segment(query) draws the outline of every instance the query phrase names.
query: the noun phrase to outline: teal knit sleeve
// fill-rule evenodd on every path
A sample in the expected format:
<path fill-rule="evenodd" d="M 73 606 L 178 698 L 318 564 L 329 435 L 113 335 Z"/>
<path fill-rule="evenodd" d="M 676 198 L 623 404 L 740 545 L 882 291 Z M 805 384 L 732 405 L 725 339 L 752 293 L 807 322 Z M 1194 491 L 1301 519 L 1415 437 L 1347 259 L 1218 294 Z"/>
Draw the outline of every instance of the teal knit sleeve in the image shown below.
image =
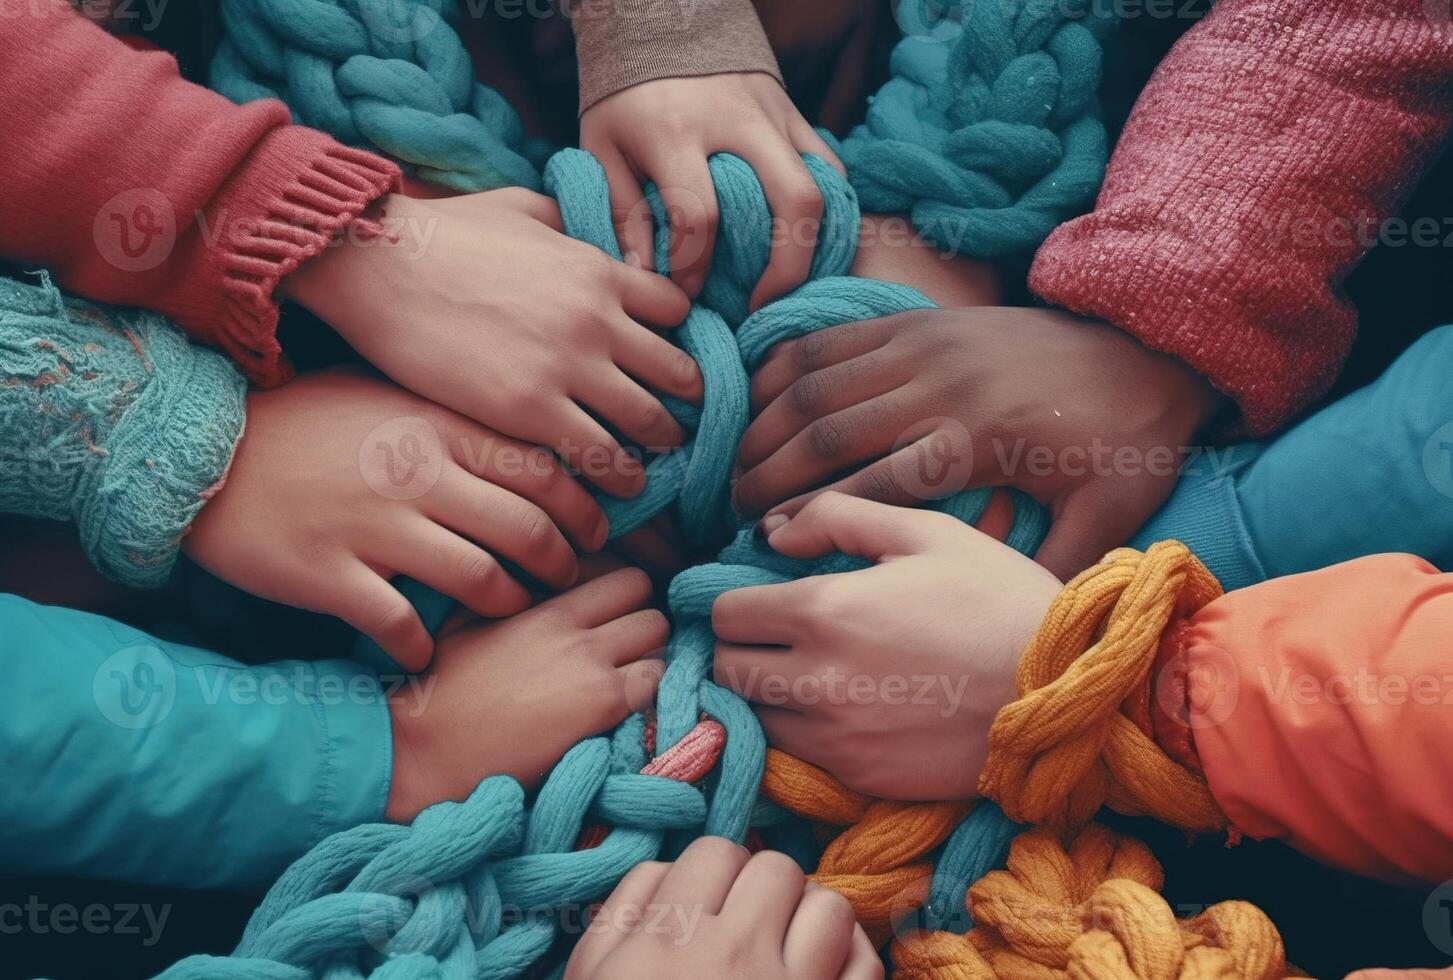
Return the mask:
<path fill-rule="evenodd" d="M 131 586 L 162 585 L 175 562 L 181 536 L 226 471 L 243 427 L 245 382 L 223 355 L 191 344 L 181 332 L 156 315 L 95 305 L 65 297 L 43 278 L 38 286 L 0 278 L 0 510 L 76 523 L 89 558 L 105 574 Z"/>
<path fill-rule="evenodd" d="M 1188 544 L 1229 589 L 1245 587 L 1270 578 L 1306 572 L 1366 555 L 1395 552 L 1418 555 L 1444 571 L 1453 570 L 1453 385 L 1453 325 L 1430 332 L 1411 347 L 1375 382 L 1329 405 L 1273 440 L 1211 451 L 1193 461 L 1171 498 L 1131 542 L 1138 549 L 1163 538 L 1176 538 Z"/>
<path fill-rule="evenodd" d="M 0 756 L 7 765 L 0 800 L 0 872 L 57 874 L 193 888 L 249 888 L 265 884 L 322 838 L 355 825 L 382 820 L 393 763 L 387 687 L 374 672 L 348 661 L 286 661 L 250 667 L 201 649 L 164 641 L 100 616 L 0 595 Z"/>

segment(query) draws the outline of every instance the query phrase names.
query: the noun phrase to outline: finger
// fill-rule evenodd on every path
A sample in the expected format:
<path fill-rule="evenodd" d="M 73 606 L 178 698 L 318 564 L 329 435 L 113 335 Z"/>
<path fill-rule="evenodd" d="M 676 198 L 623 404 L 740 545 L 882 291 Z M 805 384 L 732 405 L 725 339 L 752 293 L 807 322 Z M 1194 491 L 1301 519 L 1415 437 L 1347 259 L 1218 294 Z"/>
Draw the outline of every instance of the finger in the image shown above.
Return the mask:
<path fill-rule="evenodd" d="M 801 157 L 789 142 L 784 140 L 760 144 L 743 153 L 743 158 L 753 167 L 762 186 L 773 220 L 773 245 L 770 259 L 751 296 L 749 307 L 753 312 L 767 302 L 795 289 L 809 274 L 824 206 L 821 193 Z"/>
<path fill-rule="evenodd" d="M 761 934 L 769 940 L 774 948 L 782 947 L 806 885 L 806 879 L 799 865 L 785 854 L 773 851 L 760 851 L 750 858 L 733 884 L 722 909 L 723 918 L 753 933 Z"/>
<path fill-rule="evenodd" d="M 846 168 L 838 156 L 810 124 L 798 116 L 789 123 L 789 134 L 794 145 L 801 154 L 814 154 L 822 158 L 842 175 L 846 178 Z"/>
<path fill-rule="evenodd" d="M 659 400 L 618 369 L 598 370 L 583 380 L 583 388 L 572 393 L 598 416 L 612 425 L 629 440 L 650 451 L 665 451 L 680 445 L 686 439 L 685 431 Z"/>
<path fill-rule="evenodd" d="M 753 706 L 753 710 L 770 745 L 796 757 L 831 772 L 833 759 L 827 757 L 823 749 L 823 734 L 817 721 L 805 714 L 787 707 L 775 705 L 765 705 L 758 703 Z"/>
<path fill-rule="evenodd" d="M 417 522 L 410 523 L 396 550 L 389 560 L 391 567 L 457 600 L 481 616 L 501 618 L 513 615 L 529 608 L 533 601 L 525 589 L 507 573 L 497 560 L 487 552 L 459 535 L 419 515 Z"/>
<path fill-rule="evenodd" d="M 540 604 L 530 615 L 544 616 L 558 619 L 562 626 L 580 629 L 591 629 L 646 607 L 653 597 L 653 587 L 650 579 L 644 572 L 634 568 L 623 568 L 577 586 Z"/>
<path fill-rule="evenodd" d="M 719 218 L 719 206 L 705 154 L 699 151 L 682 148 L 649 169 L 667 210 L 670 227 L 670 243 L 668 255 L 671 279 L 693 300 L 698 295 L 711 264 Z"/>
<path fill-rule="evenodd" d="M 616 667 L 621 667 L 663 650 L 669 641 L 670 629 L 666 616 L 658 609 L 649 608 L 638 610 L 594 628 L 591 632 L 592 642 L 605 661 Z"/>
<path fill-rule="evenodd" d="M 795 660 L 789 649 L 781 647 L 750 646 L 718 641 L 713 662 L 713 680 L 719 685 L 733 691 L 746 700 L 760 706 L 794 710 L 791 695 L 791 682 L 796 673 Z"/>
<path fill-rule="evenodd" d="M 741 475 L 734 489 L 734 504 L 743 515 L 759 514 L 776 504 L 811 489 L 847 469 L 889 454 L 904 434 L 901 397 L 889 393 L 808 423 L 768 458 Z"/>
<path fill-rule="evenodd" d="M 457 415 L 456 430 L 449 440 L 456 462 L 466 471 L 536 504 L 584 551 L 598 551 L 605 543 L 608 533 L 608 522 L 601 507 L 579 482 L 568 473 L 558 459 L 546 449 L 500 435 Z"/>
<path fill-rule="evenodd" d="M 775 345 L 752 377 L 749 402 L 753 412 L 759 412 L 776 399 L 793 383 L 805 375 L 880 348 L 890 340 L 896 329 L 893 317 L 885 317 L 827 328 Z"/>
<path fill-rule="evenodd" d="M 857 925 L 851 904 L 840 893 L 810 882 L 797 907 L 783 945 L 783 959 L 789 975 L 814 978 L 836 978 L 847 962 Z"/>
<path fill-rule="evenodd" d="M 835 980 L 883 980 L 885 974 L 884 963 L 860 924 L 854 930 L 851 944 L 847 960 Z"/>
<path fill-rule="evenodd" d="M 523 213 L 563 234 L 565 230 L 563 220 L 557 202 L 549 196 L 518 187 L 512 187 L 489 192 L 500 196 Z"/>
<path fill-rule="evenodd" d="M 813 577 L 790 582 L 733 589 L 718 596 L 712 607 L 712 628 L 718 639 L 744 644 L 790 645 L 800 637 L 804 606 L 809 600 L 810 593 L 816 589 Z"/>
<path fill-rule="evenodd" d="M 432 657 L 434 642 L 411 603 L 392 585 L 361 562 L 354 562 L 343 569 L 328 576 L 329 584 L 328 593 L 338 599 L 325 608 L 371 639 L 405 670 L 415 672 L 424 669 Z"/>
<path fill-rule="evenodd" d="M 750 858 L 746 849 L 724 838 L 707 836 L 696 839 L 682 853 L 658 887 L 655 900 L 658 905 L 669 904 L 701 914 L 714 915 L 719 913 L 737 877 Z"/>
<path fill-rule="evenodd" d="M 669 279 L 654 272 L 648 272 L 618 262 L 613 268 L 624 312 L 632 318 L 661 327 L 675 327 L 683 321 L 690 309 L 690 298 Z"/>
<path fill-rule="evenodd" d="M 974 461 L 993 457 L 985 452 L 963 453 L 956 447 L 950 434 L 935 431 L 894 453 L 853 473 L 819 490 L 793 498 L 771 509 L 768 516 L 795 514 L 822 493 L 836 492 L 873 501 L 907 507 L 916 507 L 929 500 L 940 499 L 976 485 Z"/>
<path fill-rule="evenodd" d="M 574 977 L 593 977 L 602 961 L 628 936 L 636 933 L 644 923 L 657 889 L 671 867 L 667 862 L 649 861 L 637 865 L 624 877 L 594 915 L 570 957 L 567 975 Z"/>
<path fill-rule="evenodd" d="M 611 213 L 621 251 L 626 264 L 648 271 L 654 271 L 653 226 L 652 215 L 639 180 L 631 167 L 619 153 L 601 150 L 596 154 L 605 172 L 608 184 Z"/>
<path fill-rule="evenodd" d="M 1049 532 L 1034 559 L 1063 581 L 1067 581 L 1102 558 L 1106 553 L 1128 541 L 1143 522 L 1155 509 L 1163 492 L 1157 484 L 1150 485 L 1148 493 L 1139 487 L 1124 486 L 1130 481 L 1103 481 L 1076 489 L 1056 508 Z"/>
<path fill-rule="evenodd" d="M 535 504 L 487 481 L 474 478 L 461 469 L 447 469 L 425 503 L 427 515 L 440 524 L 475 542 L 493 554 L 511 560 L 543 583 L 555 589 L 563 589 L 573 584 L 578 574 L 578 562 L 574 551 L 546 512 Z"/>
<path fill-rule="evenodd" d="M 610 495 L 623 498 L 633 498 L 645 487 L 644 467 L 636 456 L 626 451 L 604 427 L 573 402 L 563 400 L 551 404 L 540 413 L 540 427 L 553 433 L 557 442 L 548 446 L 589 482 Z"/>
<path fill-rule="evenodd" d="M 619 703 L 623 708 L 618 717 L 608 723 L 608 727 L 620 724 L 630 713 L 649 710 L 654 703 L 658 688 L 667 666 L 663 659 L 648 657 L 617 667 L 616 671 L 621 693 Z"/>
<path fill-rule="evenodd" d="M 893 391 L 913 379 L 912 367 L 884 357 L 880 352 L 870 352 L 801 376 L 763 409 L 745 433 L 739 448 L 738 463 L 749 469 L 768 457 L 808 423 Z"/>
<path fill-rule="evenodd" d="M 951 517 L 934 512 L 893 506 L 833 492 L 820 495 L 789 520 L 771 532 L 767 540 L 776 551 L 797 558 L 819 557 L 837 551 L 876 562 L 892 557 L 930 552 L 942 545 L 946 535 L 969 529 Z"/>
<path fill-rule="evenodd" d="M 700 404 L 703 398 L 704 384 L 700 368 L 691 356 L 658 334 L 633 321 L 625 320 L 613 337 L 612 354 L 618 366 L 653 390 L 672 395 L 695 404 Z"/>

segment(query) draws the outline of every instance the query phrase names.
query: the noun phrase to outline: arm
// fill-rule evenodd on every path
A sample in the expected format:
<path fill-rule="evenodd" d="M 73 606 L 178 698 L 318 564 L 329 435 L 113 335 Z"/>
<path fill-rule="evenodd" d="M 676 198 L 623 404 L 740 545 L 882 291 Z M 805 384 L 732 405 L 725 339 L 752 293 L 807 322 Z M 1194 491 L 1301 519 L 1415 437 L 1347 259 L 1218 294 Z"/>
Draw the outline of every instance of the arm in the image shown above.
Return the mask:
<path fill-rule="evenodd" d="M 0 33 L 0 84 L 9 95 L 7 153 L 0 165 L 0 252 L 20 264 L 45 266 L 66 288 L 103 302 L 145 306 L 169 316 L 194 335 L 223 347 L 253 381 L 273 384 L 286 375 L 276 337 L 277 305 L 272 295 L 281 277 L 324 248 L 374 200 L 399 184 L 398 169 L 377 156 L 342 146 L 323 133 L 292 125 L 286 107 L 274 100 L 239 105 L 180 78 L 174 58 L 164 53 L 135 51 L 74 12 L 64 0 L 0 0 L 7 29 Z"/>
<path fill-rule="evenodd" d="M 1355 331 L 1355 311 L 1339 292 L 1341 281 L 1371 246 L 1379 222 L 1392 215 L 1441 147 L 1453 114 L 1453 36 L 1426 4 L 1411 0 L 1371 6 L 1347 0 L 1312 5 L 1294 0 L 1232 0 L 1220 3 L 1174 47 L 1143 92 L 1117 146 L 1094 212 L 1060 227 L 1041 247 L 1031 274 L 1030 287 L 1050 303 L 1111 322 L 1149 347 L 1178 356 L 1239 404 L 1245 428 L 1254 435 L 1272 431 L 1324 393 L 1339 372 Z"/>

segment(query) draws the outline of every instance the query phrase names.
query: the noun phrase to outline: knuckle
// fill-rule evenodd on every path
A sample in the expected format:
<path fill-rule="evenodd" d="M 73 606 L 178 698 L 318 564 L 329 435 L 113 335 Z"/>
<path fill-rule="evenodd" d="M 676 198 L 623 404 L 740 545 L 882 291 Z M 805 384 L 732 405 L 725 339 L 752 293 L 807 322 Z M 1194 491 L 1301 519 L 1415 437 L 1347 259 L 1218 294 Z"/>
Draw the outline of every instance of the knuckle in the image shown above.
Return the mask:
<path fill-rule="evenodd" d="M 832 332 L 828 330 L 819 330 L 807 334 L 792 343 L 792 353 L 795 363 L 802 368 L 809 368 L 814 366 L 826 357 L 832 345 Z"/>
<path fill-rule="evenodd" d="M 695 360 L 683 351 L 678 351 L 671 357 L 669 372 L 673 382 L 683 388 L 688 388 L 694 386 L 700 378 L 699 368 Z"/>
<path fill-rule="evenodd" d="M 546 514 L 537 508 L 529 508 L 523 512 L 519 518 L 519 535 L 524 545 L 532 551 L 551 542 L 554 536 L 554 525 Z"/>
<path fill-rule="evenodd" d="M 788 188 L 785 198 L 787 207 L 797 214 L 803 216 L 820 216 L 823 209 L 823 202 L 821 193 L 814 182 L 806 178 L 795 182 Z"/>
<path fill-rule="evenodd" d="M 783 853 L 776 851 L 760 851 L 751 858 L 750 862 L 757 870 L 765 873 L 776 882 L 780 882 L 784 887 L 805 879 L 804 873 L 795 860 Z"/>
<path fill-rule="evenodd" d="M 673 420 L 669 413 L 659 401 L 652 400 L 650 404 L 643 406 L 640 410 L 640 424 L 642 431 L 656 435 L 664 435 L 672 428 Z"/>
<path fill-rule="evenodd" d="M 500 572 L 499 564 L 490 557 L 482 553 L 476 553 L 460 559 L 457 575 L 459 579 L 466 589 L 474 590 L 488 587 Z"/>
<path fill-rule="evenodd" d="M 886 466 L 878 466 L 863 472 L 862 478 L 862 495 L 867 499 L 880 502 L 892 499 L 900 489 L 900 482 L 896 473 L 890 468 Z"/>
<path fill-rule="evenodd" d="M 826 399 L 829 393 L 828 379 L 819 373 L 812 373 L 803 376 L 793 383 L 789 389 L 789 398 L 794 409 L 804 415 L 814 415 Z"/>
<path fill-rule="evenodd" d="M 386 636 L 398 635 L 407 632 L 413 615 L 412 607 L 405 601 L 388 603 L 374 610 L 368 617 L 368 628 L 365 632 Z"/>
<path fill-rule="evenodd" d="M 841 420 L 831 417 L 813 422 L 806 430 L 806 437 L 808 448 L 815 456 L 825 459 L 834 459 L 840 456 L 848 447 L 850 440 L 849 427 Z"/>
<path fill-rule="evenodd" d="M 645 611 L 643 618 L 650 636 L 658 641 L 655 646 L 662 646 L 669 637 L 670 628 L 669 621 L 663 612 L 654 608 Z"/>

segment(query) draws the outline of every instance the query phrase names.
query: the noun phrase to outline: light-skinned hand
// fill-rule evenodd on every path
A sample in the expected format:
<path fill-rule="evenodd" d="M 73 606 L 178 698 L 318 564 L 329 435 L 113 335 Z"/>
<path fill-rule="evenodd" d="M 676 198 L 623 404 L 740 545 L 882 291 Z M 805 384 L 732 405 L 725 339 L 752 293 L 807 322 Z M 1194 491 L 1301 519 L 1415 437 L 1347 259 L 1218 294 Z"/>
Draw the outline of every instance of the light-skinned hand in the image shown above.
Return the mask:
<path fill-rule="evenodd" d="M 564 980 L 637 980 L 641 978 L 689 977 L 698 980 L 881 980 L 884 967 L 843 896 L 807 880 L 793 859 L 767 850 L 755 854 L 721 837 L 703 837 L 692 842 L 674 863 L 646 862 L 631 870 L 601 907 L 569 959 Z"/>
<path fill-rule="evenodd" d="M 284 292 L 327 322 L 365 358 L 402 386 L 505 434 L 555 450 L 590 481 L 613 496 L 632 497 L 645 485 L 642 466 L 597 418 L 627 439 L 654 450 L 679 446 L 685 434 L 653 391 L 699 403 L 703 382 L 694 361 L 653 328 L 677 326 L 690 308 L 686 296 L 666 278 L 614 261 L 602 251 L 565 235 L 557 204 L 550 198 L 517 187 L 426 201 L 396 194 L 385 197 L 373 213 L 390 235 L 363 241 L 356 234 L 301 266 L 284 281 Z"/>
<path fill-rule="evenodd" d="M 1181 361 L 1148 349 L 1112 326 L 1045 309 L 979 307 L 914 311 L 825 330 L 775 346 L 752 379 L 751 402 L 755 417 L 740 443 L 736 504 L 745 514 L 794 513 L 821 487 L 888 503 L 910 505 L 976 486 L 1009 485 L 1030 494 L 1050 509 L 1055 522 L 1036 559 L 1066 580 L 1130 537 L 1174 489 L 1184 448 L 1224 404 L 1223 397 Z"/>
<path fill-rule="evenodd" d="M 511 618 L 495 622 L 451 622 L 441 632 L 437 652 L 427 671 L 390 701 L 395 763 L 386 810 L 387 819 L 404 823 L 435 802 L 464 799 L 488 775 L 510 775 L 532 790 L 575 742 L 615 727 L 631 712 L 649 707 L 665 664 L 654 657 L 665 647 L 670 630 L 664 614 L 650 606 L 653 590 L 648 576 L 636 569 L 626 568 L 595 578 Z"/>
<path fill-rule="evenodd" d="M 405 668 L 416 671 L 427 663 L 434 644 L 409 602 L 387 580 L 396 575 L 408 575 L 452 597 L 482 616 L 509 616 L 530 606 L 531 597 L 497 560 L 506 557 L 550 587 L 563 588 L 575 581 L 579 566 L 571 542 L 583 550 L 599 550 L 608 530 L 602 509 L 549 452 L 503 436 L 384 381 L 353 371 L 330 371 L 301 377 L 278 389 L 249 394 L 246 427 L 224 484 L 196 516 L 182 548 L 200 566 L 243 590 L 279 602 L 337 616 L 369 636 Z"/>
<path fill-rule="evenodd" d="M 1018 659 L 1060 588 L 1059 581 L 1029 558 L 948 515 L 893 506 L 825 492 L 792 517 L 769 518 L 771 547 L 794 558 L 815 558 L 837 551 L 874 561 L 872 568 L 726 592 L 716 600 L 711 618 L 716 635 L 715 680 L 751 701 L 772 745 L 823 768 L 858 792 L 904 801 L 974 797 L 994 714 L 1016 696 L 1015 675 Z"/>
<path fill-rule="evenodd" d="M 581 117 L 581 144 L 603 163 L 610 185 L 611 206 L 622 250 L 643 268 L 654 269 L 651 211 L 644 201 L 644 184 L 655 182 L 670 217 L 672 279 L 693 299 L 699 293 L 711 263 L 719 217 L 718 203 L 706 160 L 712 153 L 727 152 L 740 157 L 755 169 L 774 220 L 772 255 L 749 300 L 752 310 L 800 285 L 809 273 L 823 207 L 822 196 L 800 155 L 815 153 L 842 172 L 842 163 L 795 108 L 783 87 L 772 76 L 758 72 L 661 79 L 628 87 L 594 104 Z"/>

